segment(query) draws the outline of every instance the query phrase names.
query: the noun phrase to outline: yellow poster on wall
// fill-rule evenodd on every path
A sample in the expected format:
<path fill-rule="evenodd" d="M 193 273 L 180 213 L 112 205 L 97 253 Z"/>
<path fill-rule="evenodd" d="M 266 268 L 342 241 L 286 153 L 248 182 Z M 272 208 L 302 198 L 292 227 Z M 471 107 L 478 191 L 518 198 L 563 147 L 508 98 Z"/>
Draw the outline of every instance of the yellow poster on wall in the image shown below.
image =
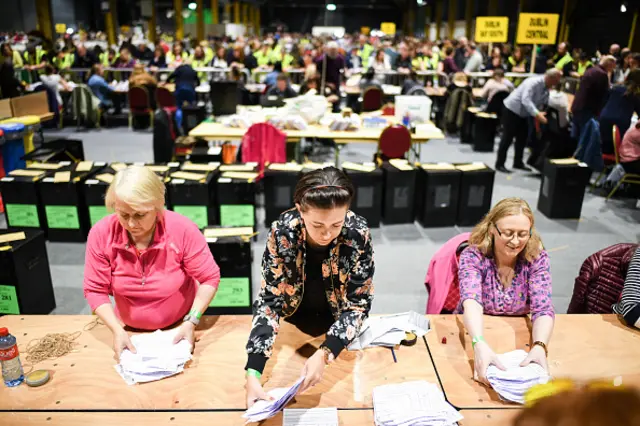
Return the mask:
<path fill-rule="evenodd" d="M 475 42 L 486 43 L 500 43 L 507 42 L 508 38 L 508 27 L 509 17 L 476 17 Z"/>
<path fill-rule="evenodd" d="M 516 41 L 517 44 L 555 44 L 556 40 L 559 17 L 558 14 L 521 13 L 519 17 Z"/>
<path fill-rule="evenodd" d="M 381 24 L 380 29 L 384 34 L 389 35 L 395 35 L 396 33 L 396 24 L 392 22 L 384 22 L 382 23 Z"/>
<path fill-rule="evenodd" d="M 366 26 L 362 26 L 360 30 L 361 34 L 368 35 L 370 34 L 370 27 Z"/>
<path fill-rule="evenodd" d="M 55 29 L 56 33 L 61 34 L 67 33 L 66 32 L 66 24 L 62 23 L 58 23 L 56 24 L 55 25 Z"/>

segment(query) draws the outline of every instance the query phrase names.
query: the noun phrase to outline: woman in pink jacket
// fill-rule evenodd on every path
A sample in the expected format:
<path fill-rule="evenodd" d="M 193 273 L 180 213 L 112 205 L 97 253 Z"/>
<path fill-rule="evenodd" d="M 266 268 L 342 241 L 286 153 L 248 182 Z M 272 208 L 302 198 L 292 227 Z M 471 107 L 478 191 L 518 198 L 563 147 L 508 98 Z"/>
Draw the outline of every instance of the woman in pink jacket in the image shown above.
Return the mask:
<path fill-rule="evenodd" d="M 117 358 L 125 348 L 136 352 L 124 327 L 146 330 L 154 330 L 167 327 L 182 321 L 175 338 L 175 343 L 182 339 L 188 340 L 193 347 L 195 329 L 201 316 L 215 295 L 220 279 L 220 273 L 204 238 L 197 226 L 184 216 L 163 209 L 165 200 L 165 186 L 152 170 L 139 166 L 132 166 L 117 173 L 107 192 L 106 207 L 115 213 L 98 222 L 89 233 L 85 261 L 84 294 L 91 308 L 110 329 L 114 337 L 113 348 Z M 109 295 L 114 297 L 115 307 L 111 304 Z"/>

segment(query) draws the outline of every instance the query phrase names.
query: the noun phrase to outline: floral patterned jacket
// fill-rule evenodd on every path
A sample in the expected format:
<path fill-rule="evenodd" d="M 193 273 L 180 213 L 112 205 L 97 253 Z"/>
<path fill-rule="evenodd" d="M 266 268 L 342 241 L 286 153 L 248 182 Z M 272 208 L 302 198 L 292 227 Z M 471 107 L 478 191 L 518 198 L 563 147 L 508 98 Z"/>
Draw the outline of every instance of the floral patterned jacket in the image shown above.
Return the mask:
<path fill-rule="evenodd" d="M 277 221 L 273 223 L 262 261 L 262 279 L 260 293 L 253 306 L 254 314 L 251 333 L 247 345 L 248 361 L 246 367 L 262 372 L 267 361 L 271 354 L 278 331 L 280 318 L 291 316 L 301 304 L 304 292 L 306 248 L 306 230 L 300 214 L 295 208 L 283 213 Z M 370 310 L 374 292 L 373 280 L 374 264 L 371 236 L 365 219 L 348 210 L 341 234 L 329 245 L 330 257 L 323 262 L 322 269 L 327 299 L 336 322 L 330 328 L 323 346 L 327 346 L 336 357 L 359 333 L 362 325 Z"/>

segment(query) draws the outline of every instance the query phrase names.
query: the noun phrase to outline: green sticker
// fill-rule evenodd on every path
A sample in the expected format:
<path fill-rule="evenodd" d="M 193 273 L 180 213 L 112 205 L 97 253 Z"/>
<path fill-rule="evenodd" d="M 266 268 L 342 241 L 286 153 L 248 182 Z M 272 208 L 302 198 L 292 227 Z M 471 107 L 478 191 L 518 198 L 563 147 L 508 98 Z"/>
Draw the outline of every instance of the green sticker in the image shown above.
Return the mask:
<path fill-rule="evenodd" d="M 208 226 L 208 211 L 206 206 L 192 206 L 182 205 L 180 206 L 176 205 L 173 210 L 178 213 L 187 217 L 193 221 L 200 228 L 204 228 Z"/>
<path fill-rule="evenodd" d="M 9 224 L 12 227 L 32 227 L 39 228 L 40 224 L 36 205 L 28 204 L 6 204 L 6 208 Z"/>
<path fill-rule="evenodd" d="M 220 205 L 220 224 L 224 227 L 234 227 L 249 226 L 253 227 L 255 222 L 254 205 Z"/>
<path fill-rule="evenodd" d="M 93 226 L 99 221 L 110 214 L 106 207 L 107 206 L 100 205 L 96 205 L 98 206 L 88 206 L 91 226 Z"/>
<path fill-rule="evenodd" d="M 0 314 L 20 314 L 15 286 L 0 285 Z"/>
<path fill-rule="evenodd" d="M 77 208 L 76 206 L 58 206 L 46 205 L 45 209 L 48 227 L 54 229 L 80 229 Z"/>
<path fill-rule="evenodd" d="M 226 278 L 221 278 L 219 286 L 215 296 L 209 306 L 212 307 L 247 307 L 251 305 L 250 284 L 249 278 L 245 277 L 228 277 Z"/>

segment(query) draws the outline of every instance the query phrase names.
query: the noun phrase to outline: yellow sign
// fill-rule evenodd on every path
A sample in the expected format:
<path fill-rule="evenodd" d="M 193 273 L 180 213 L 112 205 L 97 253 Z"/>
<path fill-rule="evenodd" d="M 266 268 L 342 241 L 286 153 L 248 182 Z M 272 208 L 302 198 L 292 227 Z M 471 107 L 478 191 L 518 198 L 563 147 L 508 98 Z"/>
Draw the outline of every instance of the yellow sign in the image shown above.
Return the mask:
<path fill-rule="evenodd" d="M 500 43 L 507 42 L 508 38 L 508 27 L 509 17 L 476 17 L 475 42 L 488 43 Z"/>
<path fill-rule="evenodd" d="M 516 42 L 518 44 L 555 44 L 556 40 L 559 17 L 558 14 L 520 13 L 519 18 Z"/>
<path fill-rule="evenodd" d="M 396 33 L 396 24 L 391 22 L 383 22 L 382 24 L 381 22 L 380 30 L 387 35 L 395 35 Z"/>
<path fill-rule="evenodd" d="M 56 33 L 61 34 L 67 33 L 66 32 L 66 24 L 62 23 L 57 23 L 59 24 L 55 24 L 55 29 Z"/>
<path fill-rule="evenodd" d="M 364 27 L 361 27 L 360 32 L 365 35 L 369 35 L 370 33 L 370 27 L 366 26 L 362 26 Z"/>
<path fill-rule="evenodd" d="M 120 27 L 121 33 L 128 33 L 131 29 L 131 27 L 127 25 L 123 25 Z"/>

